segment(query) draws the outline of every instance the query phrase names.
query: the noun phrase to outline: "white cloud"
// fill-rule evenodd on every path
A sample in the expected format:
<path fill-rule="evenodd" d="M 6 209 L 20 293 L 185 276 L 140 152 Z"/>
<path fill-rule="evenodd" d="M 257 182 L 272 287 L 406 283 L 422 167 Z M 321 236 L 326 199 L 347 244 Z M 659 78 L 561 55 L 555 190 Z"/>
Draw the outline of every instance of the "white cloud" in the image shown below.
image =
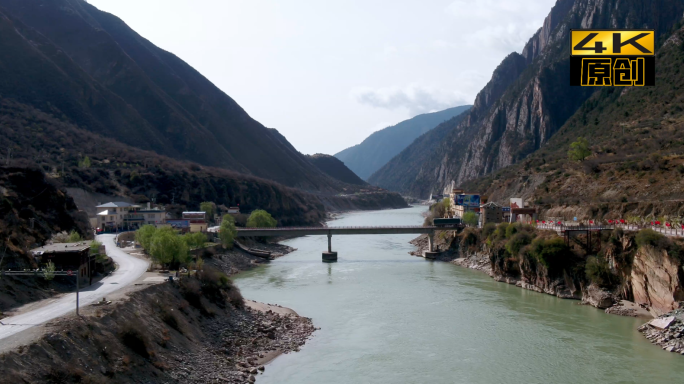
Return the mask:
<path fill-rule="evenodd" d="M 470 98 L 466 95 L 458 91 L 451 91 L 427 87 L 417 84 L 412 84 L 404 88 L 396 87 L 377 88 L 359 87 L 352 90 L 351 95 L 353 99 L 362 104 L 368 105 L 377 108 L 381 108 L 393 110 L 398 109 L 406 109 L 412 117 L 413 116 L 424 113 L 437 111 L 459 105 L 467 104 Z"/>
<path fill-rule="evenodd" d="M 450 44 L 457 47 L 465 45 L 470 47 L 489 48 L 506 52 L 521 51 L 524 45 L 541 26 L 555 0 L 455 0 L 446 8 L 458 24 L 459 35 L 456 43 L 443 42 L 442 46 Z"/>

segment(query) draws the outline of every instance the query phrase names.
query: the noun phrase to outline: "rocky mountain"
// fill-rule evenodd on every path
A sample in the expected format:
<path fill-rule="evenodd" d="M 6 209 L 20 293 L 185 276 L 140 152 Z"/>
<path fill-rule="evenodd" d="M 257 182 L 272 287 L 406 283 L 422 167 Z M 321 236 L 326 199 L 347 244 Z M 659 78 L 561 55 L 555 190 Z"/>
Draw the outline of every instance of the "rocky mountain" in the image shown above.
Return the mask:
<path fill-rule="evenodd" d="M 684 29 L 679 29 L 669 35 L 656 53 L 656 85 L 652 87 L 618 88 L 606 87 L 592 95 L 542 148 L 518 163 L 495 172 L 487 176 L 464 183 L 465 187 L 488 195 L 490 200 L 504 202 L 508 197 L 519 196 L 540 207 L 548 216 L 584 219 L 626 219 L 650 221 L 657 218 L 678 223 L 684 214 L 684 111 L 684 99 L 681 91 L 684 87 L 684 77 L 681 72 L 681 66 L 684 61 Z M 580 137 L 587 138 L 591 155 L 582 162 L 571 160 L 567 153 L 572 143 Z"/>
<path fill-rule="evenodd" d="M 231 170 L 273 180 L 289 186 L 316 191 L 335 191 L 340 189 L 274 130 L 268 129 L 253 119 L 232 99 L 186 63 L 174 55 L 159 48 L 135 32 L 117 17 L 99 10 L 82 0 L 0 0 L 0 51 L 0 93 L 4 98 L 13 99 L 59 117 L 89 131 L 115 139 L 125 144 L 173 158 Z"/>
<path fill-rule="evenodd" d="M 657 39 L 667 35 L 684 14 L 684 2 L 671 0 L 637 1 L 607 0 L 558 0 L 543 25 L 527 43 L 521 54 L 515 53 L 508 56 L 497 69 L 489 83 L 478 95 L 474 105 L 462 122 L 455 127 L 424 163 L 418 178 L 407 184 L 399 184 L 389 175 L 379 172 L 369 180 L 402 193 L 421 193 L 420 197 L 426 197 L 425 191 L 437 192 L 452 185 L 460 185 L 520 161 L 545 145 L 596 90 L 589 87 L 571 87 L 568 80 L 569 66 L 569 35 L 572 28 L 653 28 Z M 402 172 L 398 168 L 394 173 Z"/>
<path fill-rule="evenodd" d="M 333 156 L 322 154 L 316 154 L 307 156 L 309 160 L 320 170 L 329 176 L 345 183 L 363 186 L 368 184 L 361 179 L 342 162 L 337 158 Z"/>
<path fill-rule="evenodd" d="M 430 174 L 424 170 L 438 168 L 439 164 L 432 163 L 436 158 L 432 156 L 434 149 L 441 146 L 447 135 L 459 133 L 454 128 L 462 121 L 466 114 L 461 114 L 442 124 L 417 138 L 410 146 L 402 151 L 369 178 L 369 183 L 388 189 L 400 191 L 405 195 L 414 196 L 427 196 L 431 193 Z"/>
<path fill-rule="evenodd" d="M 471 106 L 466 105 L 451 108 L 437 112 L 422 114 L 375 132 L 359 144 L 344 150 L 334 155 L 362 179 L 367 180 L 376 171 L 413 142 L 418 137 L 434 128 L 438 125 L 468 110 Z"/>

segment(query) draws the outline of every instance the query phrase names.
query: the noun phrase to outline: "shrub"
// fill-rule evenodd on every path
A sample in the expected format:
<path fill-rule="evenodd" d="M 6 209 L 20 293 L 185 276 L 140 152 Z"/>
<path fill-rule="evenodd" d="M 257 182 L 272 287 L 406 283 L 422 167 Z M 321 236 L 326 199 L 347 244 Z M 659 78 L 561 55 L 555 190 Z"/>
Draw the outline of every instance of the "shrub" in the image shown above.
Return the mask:
<path fill-rule="evenodd" d="M 601 287 L 611 287 L 618 283 L 618 278 L 614 275 L 611 272 L 607 262 L 602 256 L 593 256 L 588 258 L 585 267 L 586 276 L 589 281 Z"/>
<path fill-rule="evenodd" d="M 201 286 L 202 293 L 206 295 L 212 302 L 220 304 L 224 298 L 223 295 L 224 293 L 228 302 L 236 308 L 244 308 L 244 299 L 239 290 L 225 274 L 215 268 L 208 267 L 207 266 L 200 276 Z"/>
<path fill-rule="evenodd" d="M 509 254 L 513 256 L 518 255 L 521 249 L 532 242 L 533 238 L 532 235 L 526 232 L 521 232 L 516 234 L 507 242 L 505 247 Z"/>
<path fill-rule="evenodd" d="M 572 253 L 570 249 L 565 243 L 563 239 L 557 237 L 549 239 L 538 238 L 533 241 L 529 249 L 529 253 L 550 270 L 554 272 L 558 272 L 564 268 L 569 263 L 572 256 Z"/>
<path fill-rule="evenodd" d="M 147 336 L 134 322 L 130 322 L 125 324 L 118 334 L 119 338 L 124 345 L 136 353 L 145 358 L 149 358 L 152 354 L 152 353 L 149 347 L 150 343 Z"/>
<path fill-rule="evenodd" d="M 160 308 L 161 313 L 160 316 L 161 320 L 172 328 L 176 330 L 182 334 L 183 332 L 180 327 L 179 321 L 177 315 L 172 309 L 162 306 Z"/>
<path fill-rule="evenodd" d="M 505 238 L 510 238 L 514 236 L 515 234 L 519 232 L 520 226 L 519 224 L 515 223 L 507 226 L 505 232 Z"/>
<path fill-rule="evenodd" d="M 496 230 L 496 224 L 494 223 L 486 223 L 482 229 L 482 237 L 485 238 L 489 238 Z"/>
<path fill-rule="evenodd" d="M 635 239 L 636 243 L 639 248 L 646 246 L 651 246 L 655 248 L 667 248 L 669 241 L 665 236 L 651 229 L 642 229 L 636 234 Z"/>
<path fill-rule="evenodd" d="M 99 255 L 99 249 L 102 244 L 101 242 L 94 240 L 90 243 L 90 254 L 91 256 L 95 256 Z"/>
<path fill-rule="evenodd" d="M 468 247 L 476 245 L 479 243 L 479 238 L 478 231 L 474 228 L 467 228 L 462 232 L 461 237 L 461 246 L 466 247 Z"/>
<path fill-rule="evenodd" d="M 496 229 L 493 234 L 492 239 L 493 241 L 497 241 L 506 238 L 506 233 L 508 226 L 509 228 L 509 223 L 500 223 L 496 228 Z"/>

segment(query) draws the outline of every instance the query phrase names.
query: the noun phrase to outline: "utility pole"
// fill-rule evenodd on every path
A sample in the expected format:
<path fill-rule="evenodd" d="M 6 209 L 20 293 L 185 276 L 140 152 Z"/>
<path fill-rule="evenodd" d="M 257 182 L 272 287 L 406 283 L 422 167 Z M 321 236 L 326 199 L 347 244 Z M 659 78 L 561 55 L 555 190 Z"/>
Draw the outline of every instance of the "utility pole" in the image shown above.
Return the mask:
<path fill-rule="evenodd" d="M 76 313 L 78 317 L 79 315 L 79 299 L 80 281 L 80 265 L 76 275 L 77 290 L 76 291 Z"/>
<path fill-rule="evenodd" d="M 9 146 L 8 149 L 6 161 L 6 165 L 9 165 L 10 161 L 11 153 L 11 149 Z"/>

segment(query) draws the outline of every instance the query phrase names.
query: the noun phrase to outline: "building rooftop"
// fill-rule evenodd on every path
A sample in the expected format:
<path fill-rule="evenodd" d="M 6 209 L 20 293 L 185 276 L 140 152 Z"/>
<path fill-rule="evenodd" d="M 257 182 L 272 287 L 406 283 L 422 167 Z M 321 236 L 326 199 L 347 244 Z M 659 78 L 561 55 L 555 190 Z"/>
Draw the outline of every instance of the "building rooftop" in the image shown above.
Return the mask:
<path fill-rule="evenodd" d="M 90 242 L 78 242 L 76 243 L 57 243 L 46 245 L 42 247 L 36 248 L 30 251 L 35 254 L 52 253 L 61 253 L 80 252 L 86 250 L 90 248 Z"/>
<path fill-rule="evenodd" d="M 97 206 L 97 208 L 109 208 L 124 207 L 128 207 L 135 206 L 135 205 L 125 202 L 111 202 L 103 204 Z"/>

